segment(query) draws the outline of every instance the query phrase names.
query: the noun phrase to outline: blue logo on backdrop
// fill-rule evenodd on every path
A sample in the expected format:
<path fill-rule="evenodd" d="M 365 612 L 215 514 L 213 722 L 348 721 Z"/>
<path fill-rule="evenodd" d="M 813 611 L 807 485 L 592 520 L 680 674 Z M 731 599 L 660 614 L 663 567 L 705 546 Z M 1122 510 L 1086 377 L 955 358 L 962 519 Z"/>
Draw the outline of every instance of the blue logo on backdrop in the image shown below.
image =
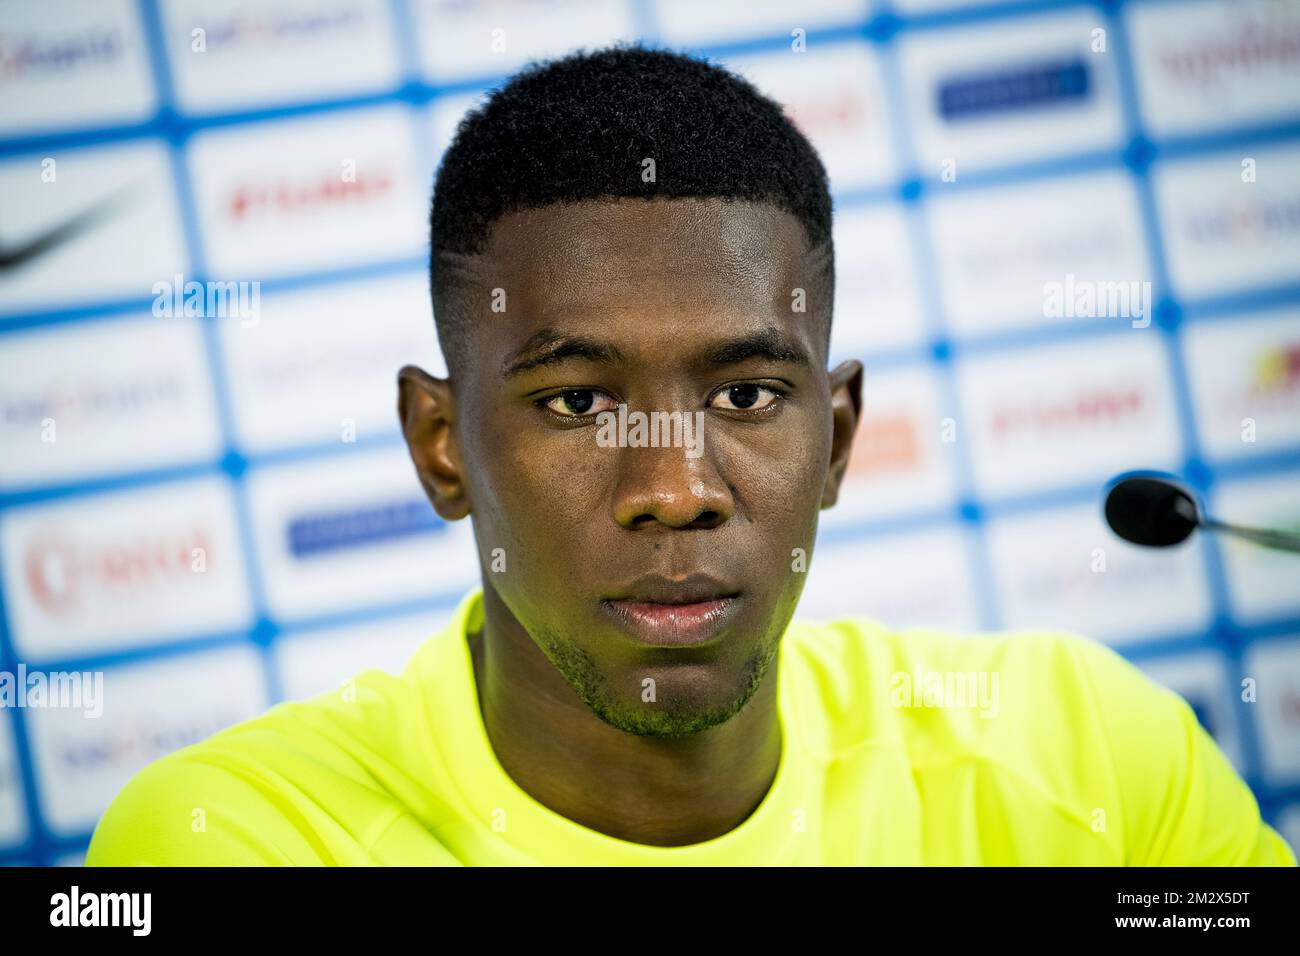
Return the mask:
<path fill-rule="evenodd" d="M 1041 62 L 1018 69 L 964 76 L 942 82 L 938 90 L 938 106 L 940 114 L 947 120 L 956 120 L 1004 112 L 1086 100 L 1090 92 L 1088 66 L 1081 57 L 1065 60 Z"/>
<path fill-rule="evenodd" d="M 419 498 L 344 511 L 310 514 L 292 520 L 288 527 L 289 549 L 295 557 L 302 558 L 364 544 L 369 544 L 438 531 L 447 525 L 431 509 L 427 501 Z"/>

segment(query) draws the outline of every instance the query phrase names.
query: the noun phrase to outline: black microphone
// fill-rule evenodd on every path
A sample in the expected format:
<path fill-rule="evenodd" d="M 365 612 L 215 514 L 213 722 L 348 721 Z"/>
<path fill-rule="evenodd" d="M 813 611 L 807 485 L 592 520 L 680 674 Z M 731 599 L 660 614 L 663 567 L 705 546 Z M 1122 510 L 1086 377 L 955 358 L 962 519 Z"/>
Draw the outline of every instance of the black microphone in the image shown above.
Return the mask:
<path fill-rule="evenodd" d="M 1235 526 L 1204 516 L 1191 493 L 1172 481 L 1149 475 L 1122 478 L 1110 490 L 1105 500 L 1104 511 L 1107 523 L 1118 536 L 1132 543 L 1149 547 L 1165 547 L 1180 543 L 1188 538 L 1197 527 L 1237 537 L 1267 548 L 1300 553 L 1300 535 L 1279 531 Z"/>

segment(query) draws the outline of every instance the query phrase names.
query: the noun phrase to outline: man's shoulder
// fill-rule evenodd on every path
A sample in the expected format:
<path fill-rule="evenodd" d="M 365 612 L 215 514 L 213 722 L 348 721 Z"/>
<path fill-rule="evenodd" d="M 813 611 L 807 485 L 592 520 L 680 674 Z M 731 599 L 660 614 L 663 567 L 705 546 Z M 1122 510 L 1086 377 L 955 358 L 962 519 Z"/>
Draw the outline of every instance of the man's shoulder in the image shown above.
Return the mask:
<path fill-rule="evenodd" d="M 177 751 L 158 762 L 178 766 L 200 762 L 215 764 L 261 763 L 272 764 L 284 759 L 308 759 L 341 772 L 348 765 L 335 757 L 398 746 L 404 733 L 419 721 L 422 702 L 416 678 L 420 648 L 399 674 L 369 667 L 341 681 L 336 687 L 303 698 L 277 703 L 261 713 L 216 732 L 204 740 Z"/>
<path fill-rule="evenodd" d="M 791 660 L 796 670 L 843 675 L 849 682 L 870 681 L 873 687 L 883 676 L 900 684 L 904 675 L 925 679 L 932 674 L 997 673 L 1001 680 L 1037 679 L 1036 689 L 1058 697 L 1068 684 L 1081 692 L 1097 682 L 1118 676 L 1146 681 L 1138 669 L 1115 650 L 1086 635 L 1063 629 L 1029 628 L 992 631 L 967 631 L 927 626 L 895 628 L 867 616 L 848 616 L 830 620 L 795 620 L 787 632 L 782 660 Z M 1050 688 L 1042 680 L 1049 677 L 1054 683 Z M 853 686 L 855 696 L 865 688 Z"/>
<path fill-rule="evenodd" d="M 374 772 L 377 766 L 401 762 L 400 754 L 415 741 L 421 719 L 421 698 L 413 683 L 418 651 L 400 675 L 372 669 L 359 672 L 333 689 L 299 700 L 283 702 L 157 760 L 140 770 L 115 797 L 97 824 L 87 856 L 88 865 L 178 864 L 213 865 L 251 865 L 326 860 L 314 835 L 321 819 L 350 806 L 379 827 L 396 811 Z M 357 833 L 362 845 L 369 835 Z"/>
<path fill-rule="evenodd" d="M 916 763 L 971 759 L 1003 764 L 1010 772 L 1024 772 L 1067 740 L 1080 757 L 1110 766 L 1109 735 L 1117 723 L 1155 712 L 1177 719 L 1182 698 L 1155 683 L 1115 650 L 1085 635 L 1062 629 L 1024 629 L 972 632 L 921 626 L 894 628 L 869 617 L 853 616 L 823 621 L 797 621 L 789 630 L 781 661 L 793 700 L 821 740 L 816 746 L 831 754 L 868 743 L 905 750 Z"/>
<path fill-rule="evenodd" d="M 1295 855 L 1261 817 L 1253 795 L 1185 701 L 1106 644 L 1070 631 L 1041 628 L 970 634 L 925 627 L 893 629 L 865 617 L 801 623 L 790 630 L 790 685 L 804 722 L 828 757 L 844 756 L 855 748 L 885 747 L 907 764 L 918 788 L 952 786 L 955 779 L 989 782 L 987 791 L 1022 815 L 1030 800 L 1077 830 L 1092 832 L 1111 844 L 1111 856 L 1130 864 L 1295 865 Z"/>

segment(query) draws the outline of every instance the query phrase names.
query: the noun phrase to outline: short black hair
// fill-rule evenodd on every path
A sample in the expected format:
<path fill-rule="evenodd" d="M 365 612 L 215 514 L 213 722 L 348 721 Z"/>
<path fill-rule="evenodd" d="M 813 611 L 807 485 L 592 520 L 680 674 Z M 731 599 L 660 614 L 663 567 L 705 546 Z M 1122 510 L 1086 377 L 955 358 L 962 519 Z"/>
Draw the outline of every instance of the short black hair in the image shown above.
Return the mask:
<path fill-rule="evenodd" d="M 472 255 L 484 250 L 493 222 L 507 213 L 560 203 L 627 198 L 713 198 L 770 203 L 794 215 L 803 226 L 810 249 L 823 246 L 827 336 L 833 283 L 832 204 L 826 171 L 814 147 L 777 104 L 742 77 L 704 59 L 638 44 L 622 44 L 592 52 L 582 51 L 527 66 L 462 118 L 435 179 L 430 221 L 430 287 L 440 344 L 452 375 L 464 360 L 466 312 L 455 300 L 456 272 L 441 259 L 443 253 Z M 643 159 L 655 160 L 656 174 L 652 183 L 643 180 Z"/>

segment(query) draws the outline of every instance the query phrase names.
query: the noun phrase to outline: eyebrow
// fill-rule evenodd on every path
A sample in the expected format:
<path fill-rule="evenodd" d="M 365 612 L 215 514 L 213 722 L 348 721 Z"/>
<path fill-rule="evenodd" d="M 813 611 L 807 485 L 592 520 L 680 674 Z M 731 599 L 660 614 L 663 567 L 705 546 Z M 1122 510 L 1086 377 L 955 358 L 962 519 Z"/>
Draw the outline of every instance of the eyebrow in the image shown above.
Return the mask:
<path fill-rule="evenodd" d="M 705 356 L 705 363 L 711 365 L 723 365 L 736 364 L 756 358 L 778 363 L 792 364 L 805 368 L 812 368 L 812 361 L 805 349 L 775 326 L 769 326 L 747 335 L 715 345 Z"/>
<path fill-rule="evenodd" d="M 603 364 L 626 362 L 626 355 L 613 344 L 580 335 L 562 332 L 552 327 L 547 327 L 534 334 L 503 366 L 502 377 L 510 378 L 534 369 L 577 359 Z M 712 345 L 699 361 L 700 365 L 713 366 L 735 365 L 752 359 L 761 359 L 811 369 L 813 363 L 806 350 L 776 327 L 770 326 L 748 334 Z"/>
<path fill-rule="evenodd" d="M 533 369 L 561 363 L 575 358 L 603 364 L 611 364 L 624 360 L 624 354 L 614 345 L 579 335 L 561 332 L 553 327 L 546 327 L 536 333 L 505 363 L 502 373 L 504 378 L 511 378 Z"/>

